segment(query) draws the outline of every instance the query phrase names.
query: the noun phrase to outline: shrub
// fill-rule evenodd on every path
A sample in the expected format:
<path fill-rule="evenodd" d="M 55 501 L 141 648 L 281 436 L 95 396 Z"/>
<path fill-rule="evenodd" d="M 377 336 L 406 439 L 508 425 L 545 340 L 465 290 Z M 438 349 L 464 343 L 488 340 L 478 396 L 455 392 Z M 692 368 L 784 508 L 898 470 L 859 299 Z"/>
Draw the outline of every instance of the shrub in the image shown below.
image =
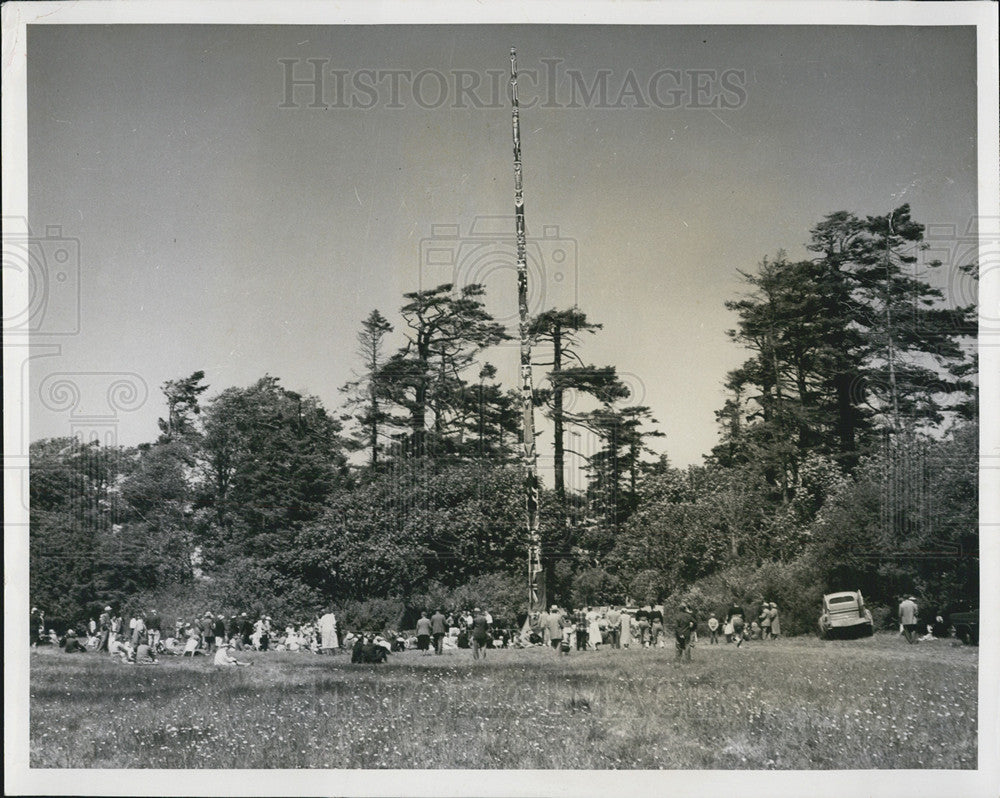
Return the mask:
<path fill-rule="evenodd" d="M 344 630 L 382 632 L 388 630 L 400 631 L 405 608 L 403 601 L 399 599 L 377 599 L 357 600 L 347 602 L 342 606 L 338 619 L 338 628 Z"/>
<path fill-rule="evenodd" d="M 604 569 L 595 567 L 583 570 L 574 577 L 572 584 L 572 594 L 574 606 L 578 607 L 607 604 L 618 600 L 621 592 L 619 580 Z"/>

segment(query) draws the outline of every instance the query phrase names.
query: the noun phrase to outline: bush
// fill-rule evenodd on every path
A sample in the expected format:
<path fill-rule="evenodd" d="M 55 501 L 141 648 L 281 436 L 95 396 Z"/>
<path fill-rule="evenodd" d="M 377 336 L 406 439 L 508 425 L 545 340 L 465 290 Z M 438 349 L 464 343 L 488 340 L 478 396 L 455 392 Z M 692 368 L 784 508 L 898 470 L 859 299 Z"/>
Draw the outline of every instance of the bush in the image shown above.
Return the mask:
<path fill-rule="evenodd" d="M 342 606 L 338 619 L 338 629 L 343 630 L 378 632 L 383 632 L 389 630 L 400 631 L 405 608 L 402 600 L 396 599 L 368 599 L 361 601 L 356 600 L 347 602 Z"/>
<path fill-rule="evenodd" d="M 866 607 L 871 613 L 873 621 L 873 628 L 876 630 L 886 630 L 898 628 L 898 623 L 896 613 L 889 607 L 877 604 L 870 605 L 866 603 Z"/>
<path fill-rule="evenodd" d="M 661 596 L 666 595 L 666 576 L 658 570 L 652 569 L 648 569 L 637 572 L 629 583 L 629 596 L 631 600 L 641 604 L 652 604 L 657 602 Z"/>
<path fill-rule="evenodd" d="M 819 614 L 824 587 L 816 578 L 814 567 L 806 558 L 800 558 L 787 563 L 768 562 L 757 568 L 739 565 L 725 569 L 671 594 L 664 603 L 666 612 L 671 614 L 682 601 L 690 605 L 701 625 L 713 611 L 721 621 L 734 600 L 741 604 L 749 615 L 759 612 L 761 601 L 772 601 L 777 604 L 782 635 L 794 635 L 814 632 Z"/>
<path fill-rule="evenodd" d="M 524 578 L 504 573 L 494 573 L 473 577 L 467 584 L 457 587 L 452 594 L 452 599 L 455 610 L 470 610 L 478 606 L 489 611 L 496 625 L 512 625 L 516 623 L 517 617 L 527 611 L 527 585 Z"/>
<path fill-rule="evenodd" d="M 608 604 L 619 600 L 621 590 L 619 580 L 602 568 L 595 568 L 584 569 L 574 577 L 572 584 L 572 594 L 574 606 L 579 607 Z"/>

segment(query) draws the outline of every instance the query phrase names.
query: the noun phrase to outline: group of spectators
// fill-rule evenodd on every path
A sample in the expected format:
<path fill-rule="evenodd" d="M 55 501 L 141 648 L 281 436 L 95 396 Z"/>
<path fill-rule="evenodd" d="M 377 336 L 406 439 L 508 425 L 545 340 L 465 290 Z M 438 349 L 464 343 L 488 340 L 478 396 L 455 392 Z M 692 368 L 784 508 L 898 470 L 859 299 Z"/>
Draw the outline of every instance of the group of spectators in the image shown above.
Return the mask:
<path fill-rule="evenodd" d="M 905 595 L 900 598 L 898 613 L 900 634 L 911 644 L 920 641 L 928 641 L 950 637 L 950 627 L 946 620 L 946 611 L 942 608 L 933 613 L 927 613 L 927 618 L 922 618 L 915 595 Z M 930 620 L 930 614 L 934 614 L 933 621 Z M 922 626 L 924 634 L 920 634 Z"/>
<path fill-rule="evenodd" d="M 133 614 L 127 620 L 108 605 L 100 615 L 59 636 L 54 629 L 46 629 L 44 614 L 32 608 L 32 643 L 57 645 L 69 653 L 85 651 L 104 652 L 124 663 L 155 664 L 161 655 L 212 656 L 217 665 L 242 665 L 234 656 L 241 651 L 296 651 L 320 654 L 348 650 L 354 662 L 382 662 L 390 653 L 411 649 L 438 656 L 450 649 L 471 649 L 474 659 L 485 658 L 489 648 L 548 646 L 565 653 L 605 648 L 663 648 L 672 637 L 678 656 L 689 657 L 698 637 L 699 620 L 689 606 L 681 604 L 676 611 L 665 615 L 664 606 L 648 604 L 635 609 L 619 605 L 563 609 L 556 605 L 532 615 L 516 629 L 508 623 L 495 623 L 489 611 L 479 607 L 466 611 L 423 610 L 412 631 L 401 634 L 391 630 L 349 632 L 339 637 L 335 615 L 330 609 L 303 623 L 275 624 L 267 614 L 205 612 L 201 617 L 165 622 L 156 609 Z M 774 640 L 780 635 L 780 621 L 776 604 L 764 601 L 751 619 L 736 600 L 721 618 L 712 612 L 705 623 L 713 645 L 721 635 L 739 647 L 746 639 Z"/>
<path fill-rule="evenodd" d="M 707 623 L 710 634 L 710 644 L 717 644 L 720 628 L 728 643 L 735 643 L 738 648 L 747 640 L 776 640 L 781 636 L 780 617 L 776 603 L 772 602 L 762 601 L 758 612 L 749 617 L 741 604 L 735 600 L 724 615 L 724 622 L 720 622 L 714 613 L 710 613 Z"/>
<path fill-rule="evenodd" d="M 551 646 L 566 653 L 572 650 L 594 650 L 601 646 L 617 649 L 633 647 L 651 648 L 666 647 L 671 636 L 679 655 L 690 656 L 690 650 L 697 641 L 700 621 L 688 604 L 681 603 L 674 614 L 666 614 L 663 605 L 645 605 L 635 609 L 614 605 L 603 608 L 562 609 L 556 605 L 532 617 L 530 622 L 529 643 Z M 721 621 L 715 613 L 710 613 L 705 624 L 710 636 L 710 643 L 717 643 L 720 633 L 726 637 L 726 641 L 740 646 L 744 640 L 757 639 L 774 640 L 781 634 L 777 605 L 772 602 L 762 602 L 758 613 L 748 621 L 746 611 L 735 600 Z"/>
<path fill-rule="evenodd" d="M 156 609 L 134 614 L 127 620 L 107 605 L 99 617 L 69 628 L 60 636 L 54 628 L 46 629 L 44 612 L 31 608 L 31 645 L 52 645 L 62 648 L 66 653 L 103 652 L 120 661 L 131 664 L 156 664 L 160 655 L 213 656 L 218 665 L 242 664 L 233 657 L 234 652 L 245 650 L 265 651 L 272 650 L 311 651 L 318 653 L 338 648 L 335 616 L 330 611 L 308 623 L 287 625 L 283 630 L 275 627 L 270 616 L 262 614 L 252 619 L 247 613 L 231 614 L 205 612 L 203 616 L 191 619 L 180 617 L 173 623 L 165 622 Z"/>

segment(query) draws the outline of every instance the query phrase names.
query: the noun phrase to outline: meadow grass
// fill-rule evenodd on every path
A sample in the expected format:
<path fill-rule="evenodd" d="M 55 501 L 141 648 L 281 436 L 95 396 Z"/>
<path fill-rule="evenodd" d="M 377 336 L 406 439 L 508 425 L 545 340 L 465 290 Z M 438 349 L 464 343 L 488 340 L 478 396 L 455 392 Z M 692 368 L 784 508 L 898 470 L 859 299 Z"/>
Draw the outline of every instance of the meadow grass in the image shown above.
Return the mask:
<path fill-rule="evenodd" d="M 215 669 L 209 660 L 165 657 L 159 667 L 124 666 L 97 654 L 71 655 L 40 649 L 31 653 L 30 762 L 36 768 L 183 768 L 766 769 L 975 768 L 977 752 L 977 649 L 938 641 L 909 646 L 894 634 L 869 639 L 825 642 L 809 638 L 736 646 L 699 643 L 692 662 L 676 662 L 672 649 L 576 652 L 564 657 L 546 649 L 491 651 L 486 661 L 473 662 L 469 650 L 450 651 L 439 657 L 402 652 L 381 666 L 351 665 L 346 655 L 321 657 L 302 653 L 243 653 L 254 667 Z"/>

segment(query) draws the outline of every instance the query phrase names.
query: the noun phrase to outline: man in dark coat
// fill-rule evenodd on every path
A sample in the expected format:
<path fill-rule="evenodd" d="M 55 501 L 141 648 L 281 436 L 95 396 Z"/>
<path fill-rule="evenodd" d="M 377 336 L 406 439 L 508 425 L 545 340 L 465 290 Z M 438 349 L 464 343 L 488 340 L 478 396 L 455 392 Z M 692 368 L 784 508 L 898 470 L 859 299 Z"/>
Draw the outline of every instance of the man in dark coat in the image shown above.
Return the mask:
<path fill-rule="evenodd" d="M 435 654 L 439 655 L 443 653 L 443 640 L 447 632 L 446 625 L 446 619 L 441 609 L 438 609 L 432 616 L 430 620 Z"/>
<path fill-rule="evenodd" d="M 690 643 L 692 633 L 695 627 L 695 620 L 693 615 L 686 604 L 681 604 L 674 623 L 675 633 L 676 656 L 679 660 L 683 655 L 689 662 L 691 659 L 691 648 Z"/>
<path fill-rule="evenodd" d="M 224 616 L 221 613 L 215 618 L 213 630 L 217 643 L 220 648 L 228 644 L 227 630 L 226 623 Z"/>

